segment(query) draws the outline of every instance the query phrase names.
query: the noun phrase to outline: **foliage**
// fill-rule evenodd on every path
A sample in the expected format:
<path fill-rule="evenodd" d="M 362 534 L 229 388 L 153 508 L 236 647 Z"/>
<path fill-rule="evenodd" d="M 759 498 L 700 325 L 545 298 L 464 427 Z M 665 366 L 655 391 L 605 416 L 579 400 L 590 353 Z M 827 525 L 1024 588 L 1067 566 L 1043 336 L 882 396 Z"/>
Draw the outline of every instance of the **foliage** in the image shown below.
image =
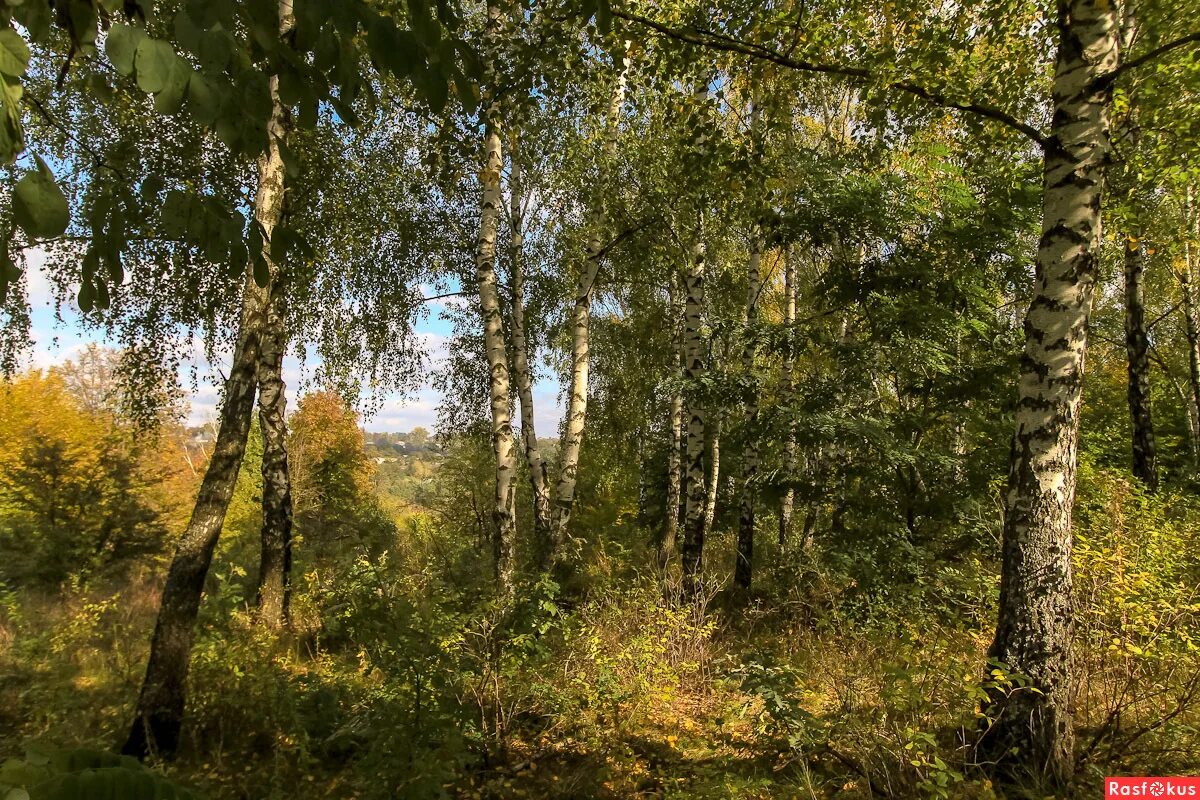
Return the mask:
<path fill-rule="evenodd" d="M 27 372 L 4 386 L 0 412 L 0 551 L 3 555 L 0 579 L 11 583 L 58 584 L 70 575 L 84 576 L 96 570 L 116 566 L 127 568 L 136 557 L 162 552 L 168 526 L 178 520 L 193 481 L 183 462 L 181 433 L 174 429 L 159 430 L 156 441 L 136 440 L 132 427 L 108 407 L 87 407 L 68 385 L 72 369 Z"/>

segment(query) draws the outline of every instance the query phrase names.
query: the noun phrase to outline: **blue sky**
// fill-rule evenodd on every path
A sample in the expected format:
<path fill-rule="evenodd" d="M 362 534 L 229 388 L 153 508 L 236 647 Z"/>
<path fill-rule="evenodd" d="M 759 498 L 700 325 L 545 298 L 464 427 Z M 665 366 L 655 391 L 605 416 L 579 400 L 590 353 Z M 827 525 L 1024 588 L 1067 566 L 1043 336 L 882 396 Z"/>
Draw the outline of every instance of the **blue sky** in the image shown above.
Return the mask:
<path fill-rule="evenodd" d="M 368 431 L 408 431 L 419 425 L 431 431 L 436 428 L 437 408 L 442 399 L 431 383 L 433 372 L 445 354 L 452 332 L 451 324 L 443 312 L 455 302 L 463 302 L 464 298 L 447 298 L 429 303 L 429 315 L 416 326 L 426 351 L 429 371 L 420 389 L 405 397 L 394 395 L 385 397 L 380 408 L 363 422 Z M 30 252 L 28 260 L 33 347 L 26 360 L 30 367 L 45 368 L 70 359 L 89 343 L 113 346 L 100 333 L 82 328 L 73 302 L 62 306 L 62 320 L 56 318 L 52 289 L 41 271 L 37 252 Z M 188 424 L 198 425 L 214 418 L 219 395 L 216 371 L 199 348 L 192 357 L 199 379 L 198 391 L 189 396 Z M 563 412 L 557 380 L 541 380 L 534 387 L 537 429 L 542 436 L 555 435 Z M 315 362 L 302 363 L 292 355 L 283 364 L 289 407 L 295 408 L 296 390 L 303 391 L 305 382 L 311 379 Z M 219 353 L 216 366 L 228 373 L 229 353 Z M 426 296 L 438 293 L 429 287 Z"/>

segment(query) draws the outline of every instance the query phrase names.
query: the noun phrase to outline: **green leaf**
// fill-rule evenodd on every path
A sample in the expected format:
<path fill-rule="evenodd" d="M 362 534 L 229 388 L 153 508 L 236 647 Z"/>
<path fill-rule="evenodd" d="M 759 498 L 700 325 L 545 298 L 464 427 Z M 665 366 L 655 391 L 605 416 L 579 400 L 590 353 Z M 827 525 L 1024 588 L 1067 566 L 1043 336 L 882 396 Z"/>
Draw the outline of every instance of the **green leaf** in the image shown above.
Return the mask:
<path fill-rule="evenodd" d="M 200 37 L 196 55 L 202 68 L 209 71 L 223 71 L 229 63 L 232 55 L 232 45 L 228 34 L 217 25 L 211 30 L 206 32 Z"/>
<path fill-rule="evenodd" d="M 84 80 L 88 90 L 102 100 L 106 101 L 111 100 L 114 91 L 103 74 L 97 73 L 93 73 Z"/>
<path fill-rule="evenodd" d="M 161 211 L 161 226 L 163 234 L 169 239 L 182 240 L 186 235 L 193 206 L 191 196 L 186 192 L 179 190 L 169 190 L 166 196 Z"/>
<path fill-rule="evenodd" d="M 189 85 L 189 80 L 192 70 L 182 58 L 175 57 L 169 68 L 167 83 L 161 91 L 156 94 L 154 104 L 157 112 L 167 115 L 177 113 L 181 107 Z"/>
<path fill-rule="evenodd" d="M 70 23 L 66 26 L 71 33 L 76 44 L 90 48 L 95 42 L 98 35 L 98 18 L 97 11 L 91 0 L 70 0 L 66 5 L 66 12 Z M 62 2 L 56 4 L 60 14 L 62 13 Z"/>
<path fill-rule="evenodd" d="M 167 87 L 172 78 L 172 69 L 178 57 L 169 43 L 147 37 L 140 42 L 136 48 L 135 61 L 138 87 L 143 91 L 152 94 L 158 93 Z"/>
<path fill-rule="evenodd" d="M 54 176 L 40 156 L 35 156 L 38 169 L 26 173 L 17 183 L 13 196 L 13 215 L 17 223 L 30 237 L 46 239 L 58 236 L 65 232 L 70 220 L 69 206 L 66 198 L 57 184 Z"/>
<path fill-rule="evenodd" d="M 85 313 L 92 311 L 95 306 L 96 294 L 96 290 L 90 281 L 84 281 L 81 285 L 77 297 L 77 302 L 81 311 Z"/>
<path fill-rule="evenodd" d="M 135 65 L 135 55 L 140 44 L 146 37 L 146 33 L 140 28 L 126 24 L 116 23 L 111 26 L 105 42 L 105 51 L 110 61 L 118 72 L 123 75 L 129 75 L 133 73 Z"/>
<path fill-rule="evenodd" d="M 219 93 L 213 83 L 199 73 L 193 72 L 188 79 L 187 96 L 191 112 L 194 118 L 203 125 L 212 125 L 220 114 L 223 103 L 223 95 Z"/>
<path fill-rule="evenodd" d="M 186 9 L 182 9 L 175 15 L 174 24 L 175 39 L 184 50 L 194 52 L 198 51 L 202 35 L 202 31 L 189 15 Z"/>
<path fill-rule="evenodd" d="M 611 9 L 607 0 L 600 0 L 597 4 L 596 15 L 597 28 L 599 32 L 606 35 L 612 31 L 612 16 Z"/>
<path fill-rule="evenodd" d="M 5 27 L 0 33 L 0 73 L 15 78 L 24 77 L 30 57 L 30 51 L 24 39 L 12 27 Z"/>
<path fill-rule="evenodd" d="M 45 40 L 49 35 L 51 27 L 51 19 L 52 10 L 48 2 L 25 2 L 14 10 L 14 19 L 24 27 L 29 33 L 31 40 L 39 43 Z"/>

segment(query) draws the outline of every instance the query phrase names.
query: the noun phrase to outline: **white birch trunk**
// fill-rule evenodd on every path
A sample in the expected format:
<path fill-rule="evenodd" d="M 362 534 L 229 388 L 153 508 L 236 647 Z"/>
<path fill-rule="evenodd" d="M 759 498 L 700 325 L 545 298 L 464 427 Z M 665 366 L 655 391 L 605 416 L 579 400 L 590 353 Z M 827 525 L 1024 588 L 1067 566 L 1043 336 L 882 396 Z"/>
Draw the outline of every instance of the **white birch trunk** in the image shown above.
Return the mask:
<path fill-rule="evenodd" d="M 705 530 L 706 488 L 704 457 L 707 416 L 703 403 L 693 396 L 686 403 L 686 491 L 681 559 L 685 590 L 690 593 L 694 591 L 702 569 Z M 684 342 L 684 379 L 692 394 L 707 370 L 702 329 L 705 298 L 704 289 L 706 250 L 703 238 L 703 230 L 701 225 L 697 231 L 691 254 L 691 261 L 685 277 Z"/>
<path fill-rule="evenodd" d="M 592 207 L 591 233 L 580 273 L 572 316 L 572 370 L 568 393 L 568 406 L 564 423 L 560 468 L 555 489 L 550 541 L 545 566 L 550 566 L 560 557 L 574 505 L 579 461 L 585 427 L 588 401 L 590 356 L 589 345 L 590 314 L 594 285 L 603 255 L 604 238 L 609 226 L 606 206 L 599 197 Z M 603 188 L 608 185 L 606 177 L 615 159 L 620 118 L 625 98 L 630 62 L 627 41 L 608 108 L 601 166 L 602 173 L 600 184 Z"/>
<path fill-rule="evenodd" d="M 1186 214 L 1188 230 L 1184 238 L 1185 256 L 1183 268 L 1175 273 L 1180 286 L 1186 338 L 1188 343 L 1189 371 L 1189 396 L 1187 404 L 1191 447 L 1194 464 L 1200 464 L 1200 321 L 1198 317 L 1194 290 L 1196 250 L 1200 241 L 1200 213 L 1197 209 L 1193 188 L 1189 185 L 1186 198 Z"/>
<path fill-rule="evenodd" d="M 1042 235 L 1037 254 L 1034 294 L 1025 321 L 1025 344 L 1020 373 L 1019 395 L 1005 503 L 999 619 L 989 658 L 1025 676 L 1037 692 L 1025 690 L 994 697 L 987 710 L 995 719 L 980 743 L 980 757 L 996 763 L 998 774 L 1033 773 L 1052 785 L 1065 785 L 1073 774 L 1074 690 L 1072 583 L 1072 512 L 1076 480 L 1078 430 L 1088 326 L 1101 234 L 1101 200 L 1110 143 L 1111 88 L 1105 79 L 1118 67 L 1119 22 L 1114 4 L 1092 0 L 1063 0 L 1059 5 L 1059 43 L 1053 82 L 1054 112 L 1050 136 L 1045 143 Z"/>
<path fill-rule="evenodd" d="M 510 388 L 502 312 L 495 268 L 497 231 L 502 199 L 500 185 L 503 157 L 498 104 L 492 97 L 485 111 L 484 164 L 480 174 L 481 190 L 480 226 L 476 244 L 475 263 L 488 365 L 493 447 L 496 474 L 493 510 L 493 551 L 495 575 L 499 592 L 506 597 L 512 594 L 515 565 L 516 516 L 515 511 L 516 460 L 509 404 Z M 500 7 L 489 2 L 487 26 L 488 50 L 493 49 L 498 41 L 501 16 Z M 487 69 L 490 80 L 487 91 L 495 91 L 496 77 L 494 54 L 489 53 Z"/>

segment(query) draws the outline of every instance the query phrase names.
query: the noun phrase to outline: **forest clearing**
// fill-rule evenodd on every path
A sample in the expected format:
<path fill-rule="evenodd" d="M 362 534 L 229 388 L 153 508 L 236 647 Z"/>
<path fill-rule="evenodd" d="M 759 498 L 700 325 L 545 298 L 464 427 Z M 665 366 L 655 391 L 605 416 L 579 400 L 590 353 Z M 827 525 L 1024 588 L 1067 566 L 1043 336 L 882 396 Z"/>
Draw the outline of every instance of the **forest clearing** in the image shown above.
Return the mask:
<path fill-rule="evenodd" d="M 979 0 L 975 2 L 545 0 L 0 0 L 0 600 L 0 800 L 355 798 L 926 798 L 977 800 L 1159 796 L 1200 786 L 1200 10 L 1197 0 Z M 1107 776 L 1162 776 L 1165 783 L 1122 792 Z"/>

